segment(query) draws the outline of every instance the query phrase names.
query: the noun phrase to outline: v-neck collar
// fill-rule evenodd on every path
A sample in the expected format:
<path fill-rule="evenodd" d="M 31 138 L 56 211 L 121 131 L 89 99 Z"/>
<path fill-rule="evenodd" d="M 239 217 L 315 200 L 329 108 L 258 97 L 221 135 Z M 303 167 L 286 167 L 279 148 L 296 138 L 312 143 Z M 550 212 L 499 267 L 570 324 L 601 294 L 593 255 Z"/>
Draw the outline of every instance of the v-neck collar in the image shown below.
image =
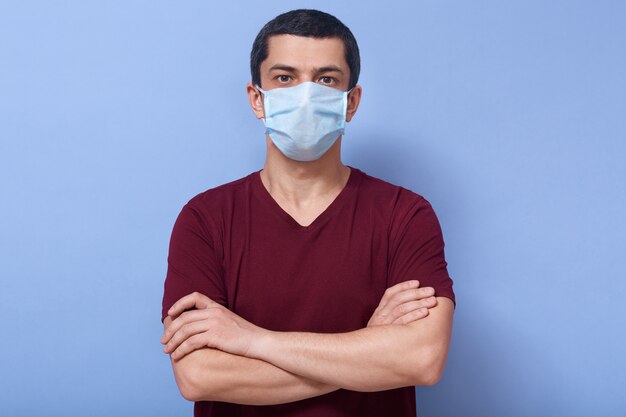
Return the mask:
<path fill-rule="evenodd" d="M 257 171 L 252 174 L 252 180 L 253 188 L 259 197 L 268 207 L 272 211 L 280 217 L 285 222 L 293 228 L 304 232 L 308 232 L 317 229 L 336 213 L 347 199 L 355 192 L 361 177 L 359 170 L 350 166 L 350 174 L 348 180 L 345 186 L 325 210 L 317 216 L 311 224 L 304 226 L 300 224 L 276 202 L 264 185 L 260 177 L 261 170 Z"/>

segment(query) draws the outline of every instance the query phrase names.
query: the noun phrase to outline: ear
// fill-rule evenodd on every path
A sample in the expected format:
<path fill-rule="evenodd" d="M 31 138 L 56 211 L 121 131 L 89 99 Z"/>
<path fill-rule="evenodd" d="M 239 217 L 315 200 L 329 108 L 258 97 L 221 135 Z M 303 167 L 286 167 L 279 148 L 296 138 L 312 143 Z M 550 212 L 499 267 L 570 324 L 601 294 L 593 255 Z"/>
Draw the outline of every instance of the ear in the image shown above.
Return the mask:
<path fill-rule="evenodd" d="M 253 84 L 249 82 L 246 87 L 248 98 L 252 109 L 257 119 L 261 119 L 265 117 L 263 103 L 263 95 L 259 91 Z"/>
<path fill-rule="evenodd" d="M 348 100 L 346 114 L 346 121 L 349 123 L 354 116 L 358 108 L 361 99 L 362 93 L 362 89 L 360 85 L 356 85 L 348 95 Z"/>

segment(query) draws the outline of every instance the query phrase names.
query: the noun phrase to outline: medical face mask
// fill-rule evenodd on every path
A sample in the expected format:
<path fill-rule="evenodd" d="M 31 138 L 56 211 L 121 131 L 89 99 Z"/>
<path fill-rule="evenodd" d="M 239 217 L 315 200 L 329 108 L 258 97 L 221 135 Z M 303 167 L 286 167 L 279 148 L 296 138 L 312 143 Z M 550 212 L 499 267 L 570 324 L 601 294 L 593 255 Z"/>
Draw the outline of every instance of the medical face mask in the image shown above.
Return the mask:
<path fill-rule="evenodd" d="M 293 87 L 277 88 L 266 91 L 257 86 L 264 96 L 265 126 L 265 132 L 282 153 L 288 158 L 299 161 L 313 161 L 319 159 L 335 142 L 344 132 L 347 104 L 347 96 L 351 90 L 346 92 L 312 82 L 303 82 Z"/>

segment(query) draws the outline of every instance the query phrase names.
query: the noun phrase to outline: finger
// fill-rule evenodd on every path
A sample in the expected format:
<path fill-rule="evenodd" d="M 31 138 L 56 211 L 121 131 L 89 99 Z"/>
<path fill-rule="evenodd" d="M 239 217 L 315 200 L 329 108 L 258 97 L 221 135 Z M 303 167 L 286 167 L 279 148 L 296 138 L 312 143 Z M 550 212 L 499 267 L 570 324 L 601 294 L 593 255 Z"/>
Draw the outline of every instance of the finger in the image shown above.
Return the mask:
<path fill-rule="evenodd" d="M 217 303 L 212 300 L 208 297 L 198 292 L 194 292 L 183 297 L 175 303 L 168 311 L 168 315 L 175 317 L 179 315 L 184 311 L 189 309 L 196 308 L 201 309 Z"/>
<path fill-rule="evenodd" d="M 432 308 L 436 306 L 437 302 L 435 297 L 429 297 L 429 298 L 413 301 L 407 302 L 399 305 L 392 309 L 390 315 L 392 321 L 398 318 L 415 310 L 422 308 Z"/>
<path fill-rule="evenodd" d="M 412 301 L 415 301 L 433 296 L 434 294 L 434 289 L 430 287 L 423 288 L 409 289 L 396 294 L 393 298 L 389 300 L 387 304 L 382 307 L 387 311 L 387 314 L 391 314 L 391 311 L 399 305 Z"/>
<path fill-rule="evenodd" d="M 431 287 L 425 287 L 423 288 L 411 288 L 403 290 L 399 292 L 393 293 L 392 298 L 388 300 L 386 304 L 382 299 L 380 305 L 378 305 L 368 323 L 368 326 L 372 325 L 391 324 L 393 320 L 399 317 L 398 312 L 392 312 L 396 307 L 407 302 L 416 301 L 421 299 L 428 298 L 434 294 L 434 289 Z M 407 287 L 411 287 L 411 283 L 408 283 Z M 414 283 L 419 283 L 418 281 L 414 281 Z"/>
<path fill-rule="evenodd" d="M 206 321 L 196 321 L 184 325 L 175 333 L 167 343 L 164 348 L 164 353 L 170 353 L 174 351 L 180 345 L 186 340 L 195 335 L 200 333 L 205 332 L 210 329 L 210 324 Z"/>
<path fill-rule="evenodd" d="M 421 309 L 414 310 L 407 314 L 406 314 L 399 318 L 395 320 L 392 324 L 408 324 L 417 320 L 424 318 L 429 315 L 429 310 L 426 308 L 419 308 Z"/>
<path fill-rule="evenodd" d="M 397 284 L 391 287 L 387 288 L 381 300 L 381 304 L 385 304 L 393 297 L 400 292 L 411 289 L 419 288 L 419 280 L 409 280 Z"/>
<path fill-rule="evenodd" d="M 183 297 L 173 304 L 168 311 L 168 315 L 175 317 L 179 315 L 186 310 L 197 308 L 205 308 L 209 303 L 210 299 L 204 295 L 198 292 L 193 292 Z"/>
<path fill-rule="evenodd" d="M 380 307 L 375 310 L 375 311 L 370 318 L 368 322 L 367 327 L 380 325 L 385 324 L 390 324 L 392 320 L 388 320 L 388 317 L 386 312 L 382 311 Z"/>
<path fill-rule="evenodd" d="M 208 314 L 207 309 L 201 310 L 195 310 L 187 311 L 183 313 L 178 317 L 174 320 L 171 323 L 164 331 L 164 333 L 161 339 L 161 343 L 166 344 L 172 336 L 174 334 L 183 326 L 191 322 L 202 320 L 206 318 Z"/>
<path fill-rule="evenodd" d="M 193 336 L 184 341 L 175 351 L 171 353 L 171 358 L 174 360 L 178 360 L 193 351 L 208 346 L 209 338 L 209 334 L 205 332 Z"/>

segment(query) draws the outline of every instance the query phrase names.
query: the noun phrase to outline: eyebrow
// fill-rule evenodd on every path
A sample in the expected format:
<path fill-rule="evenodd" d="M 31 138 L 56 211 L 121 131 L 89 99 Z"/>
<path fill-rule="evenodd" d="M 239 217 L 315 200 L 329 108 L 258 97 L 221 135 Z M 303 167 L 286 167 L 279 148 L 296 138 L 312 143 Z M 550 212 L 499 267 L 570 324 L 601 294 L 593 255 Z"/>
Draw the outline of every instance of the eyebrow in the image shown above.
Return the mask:
<path fill-rule="evenodd" d="M 342 74 L 343 74 L 343 70 L 340 68 L 336 66 L 332 65 L 328 66 L 327 66 L 319 68 L 317 70 L 318 73 L 333 72 L 338 72 Z"/>
<path fill-rule="evenodd" d="M 291 66 L 279 64 L 275 64 L 277 65 L 273 65 L 269 70 L 269 71 L 280 70 L 291 72 L 297 72 L 296 68 Z"/>
<path fill-rule="evenodd" d="M 288 65 L 276 64 L 271 67 L 268 71 L 281 70 L 289 72 L 296 73 L 299 71 L 296 68 Z M 338 72 L 342 74 L 344 73 L 342 69 L 338 67 L 333 65 L 317 68 L 315 72 L 317 73 L 334 72 Z"/>

